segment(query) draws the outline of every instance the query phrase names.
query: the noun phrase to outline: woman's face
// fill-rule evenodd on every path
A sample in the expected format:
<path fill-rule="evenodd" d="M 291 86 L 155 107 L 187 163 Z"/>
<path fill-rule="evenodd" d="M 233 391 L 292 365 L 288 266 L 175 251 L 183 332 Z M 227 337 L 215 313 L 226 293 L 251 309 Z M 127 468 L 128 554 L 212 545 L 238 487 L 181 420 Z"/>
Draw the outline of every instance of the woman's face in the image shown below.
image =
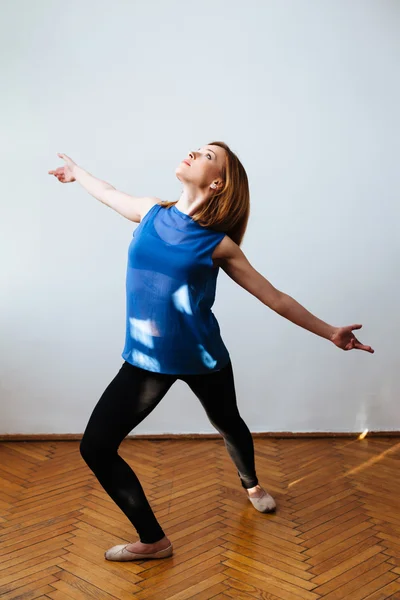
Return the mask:
<path fill-rule="evenodd" d="M 207 145 L 197 150 L 189 152 L 187 156 L 176 169 L 176 175 L 181 182 L 197 186 L 202 189 L 209 187 L 214 182 L 222 183 L 222 177 L 221 175 L 225 160 L 225 150 L 219 146 Z"/>

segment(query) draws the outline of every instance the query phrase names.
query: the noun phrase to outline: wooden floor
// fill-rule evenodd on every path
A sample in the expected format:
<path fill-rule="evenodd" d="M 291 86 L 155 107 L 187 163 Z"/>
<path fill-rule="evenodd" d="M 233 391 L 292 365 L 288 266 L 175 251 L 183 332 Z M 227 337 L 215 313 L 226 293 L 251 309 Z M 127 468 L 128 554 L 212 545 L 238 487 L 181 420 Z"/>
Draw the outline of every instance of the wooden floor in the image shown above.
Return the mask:
<path fill-rule="evenodd" d="M 121 511 L 106 494 L 80 456 L 79 441 L 49 442 L 0 442 L 0 600 L 20 599 L 87 600 L 135 599 L 180 600 L 236 599 L 291 600 L 367 600 L 400 599 L 400 441 L 395 438 L 367 438 L 362 440 L 333 438 L 319 439 L 254 439 L 257 472 L 260 482 L 277 500 L 277 513 L 270 515 L 259 513 L 247 499 L 222 438 L 199 440 L 123 440 L 119 453 L 132 467 L 138 476 L 159 522 L 174 545 L 174 555 L 166 559 L 118 563 L 105 560 L 103 551 L 116 544 L 137 541 L 137 533 Z"/>

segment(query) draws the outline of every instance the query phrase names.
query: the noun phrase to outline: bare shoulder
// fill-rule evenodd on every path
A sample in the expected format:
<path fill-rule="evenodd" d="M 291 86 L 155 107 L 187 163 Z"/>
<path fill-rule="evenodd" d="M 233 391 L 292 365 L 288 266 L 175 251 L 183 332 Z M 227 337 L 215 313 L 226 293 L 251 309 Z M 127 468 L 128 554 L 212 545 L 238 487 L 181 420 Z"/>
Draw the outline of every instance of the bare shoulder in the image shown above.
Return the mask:
<path fill-rule="evenodd" d="M 140 198 L 140 203 L 138 203 L 138 212 L 140 216 L 140 222 L 144 217 L 151 208 L 156 204 L 163 202 L 160 198 L 154 197 L 144 197 Z"/>
<path fill-rule="evenodd" d="M 240 247 L 226 234 L 224 237 L 214 250 L 212 257 L 213 260 L 216 265 L 221 266 L 227 261 L 228 261 L 241 253 Z"/>

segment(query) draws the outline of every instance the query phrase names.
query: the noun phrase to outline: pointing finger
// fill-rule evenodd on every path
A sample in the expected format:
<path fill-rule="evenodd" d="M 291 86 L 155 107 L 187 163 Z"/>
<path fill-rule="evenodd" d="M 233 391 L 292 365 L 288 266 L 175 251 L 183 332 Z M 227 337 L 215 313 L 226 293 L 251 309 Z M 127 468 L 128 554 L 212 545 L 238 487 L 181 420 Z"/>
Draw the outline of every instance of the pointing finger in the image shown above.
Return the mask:
<path fill-rule="evenodd" d="M 358 349 L 364 350 L 370 352 L 370 353 L 374 353 L 374 351 L 371 347 L 371 346 L 364 345 L 360 343 L 358 343 L 354 346 Z"/>

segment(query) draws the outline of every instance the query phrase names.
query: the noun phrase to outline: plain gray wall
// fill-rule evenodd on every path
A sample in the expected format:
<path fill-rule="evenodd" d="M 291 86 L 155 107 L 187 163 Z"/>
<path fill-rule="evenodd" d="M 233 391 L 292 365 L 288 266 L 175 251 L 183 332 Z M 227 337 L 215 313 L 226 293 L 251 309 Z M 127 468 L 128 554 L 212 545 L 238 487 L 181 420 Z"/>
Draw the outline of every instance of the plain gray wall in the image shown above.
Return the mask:
<path fill-rule="evenodd" d="M 65 153 L 86 170 L 127 193 L 177 200 L 182 189 L 174 171 L 189 150 L 219 139 L 229 144 L 246 167 L 251 190 L 251 217 L 242 248 L 252 265 L 278 288 L 292 296 L 314 314 L 333 325 L 364 324 L 357 336 L 376 350 L 374 355 L 355 350 L 347 353 L 274 313 L 220 270 L 214 311 L 233 362 L 239 409 L 251 431 L 351 431 L 399 429 L 399 249 L 399 63 L 400 2 L 394 1 L 247 1 L 205 0 L 200 3 L 149 1 L 111 2 L 7 1 L 1 5 L 1 169 L 2 173 L 1 264 L 1 433 L 82 433 L 98 398 L 121 367 L 125 328 L 125 272 L 128 246 L 136 226 L 93 198 L 77 183 L 63 185 L 46 172 L 63 164 L 56 152 Z M 215 432 L 195 395 L 179 380 L 150 416 L 131 433 Z"/>

